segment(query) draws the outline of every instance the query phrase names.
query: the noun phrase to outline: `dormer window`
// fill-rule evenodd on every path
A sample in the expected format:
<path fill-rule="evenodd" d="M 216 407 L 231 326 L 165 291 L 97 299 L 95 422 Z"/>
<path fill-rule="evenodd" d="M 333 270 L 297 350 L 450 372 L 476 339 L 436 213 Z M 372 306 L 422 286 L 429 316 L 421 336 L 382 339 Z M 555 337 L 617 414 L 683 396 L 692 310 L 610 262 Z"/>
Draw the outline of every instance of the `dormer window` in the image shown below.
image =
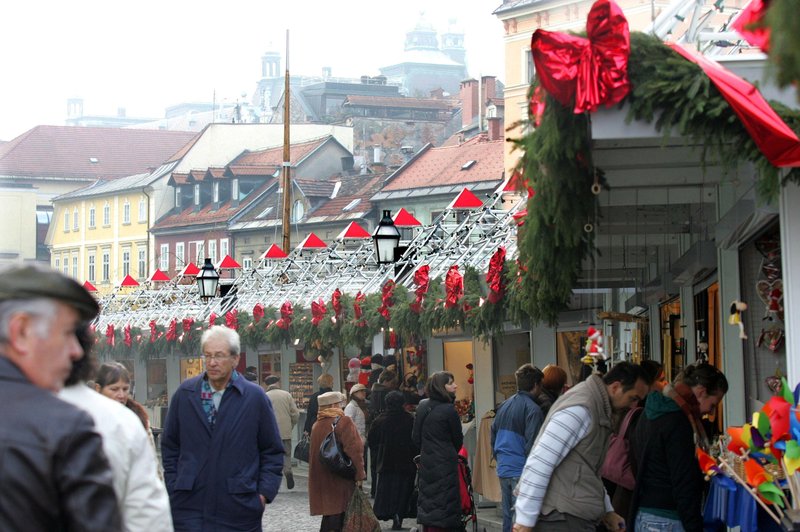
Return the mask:
<path fill-rule="evenodd" d="M 194 192 L 194 205 L 199 207 L 200 203 L 200 184 L 195 184 L 193 194 Z"/>
<path fill-rule="evenodd" d="M 234 178 L 232 181 L 231 186 L 231 197 L 233 201 L 237 201 L 239 198 L 239 182 L 238 178 Z"/>
<path fill-rule="evenodd" d="M 213 184 L 213 202 L 215 203 L 219 203 L 220 199 L 220 184 L 217 180 Z"/>
<path fill-rule="evenodd" d="M 175 191 L 174 206 L 178 209 L 182 208 L 181 207 L 181 191 L 180 187 L 175 187 Z"/>

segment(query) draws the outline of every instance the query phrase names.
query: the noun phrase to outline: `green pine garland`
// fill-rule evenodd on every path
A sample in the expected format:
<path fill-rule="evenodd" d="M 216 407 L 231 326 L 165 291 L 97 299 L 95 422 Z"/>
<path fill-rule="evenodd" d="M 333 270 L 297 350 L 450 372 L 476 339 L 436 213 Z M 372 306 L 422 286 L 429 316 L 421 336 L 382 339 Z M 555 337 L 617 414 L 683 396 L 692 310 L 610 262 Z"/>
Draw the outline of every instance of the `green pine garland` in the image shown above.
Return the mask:
<path fill-rule="evenodd" d="M 777 81 L 782 86 L 797 85 L 800 80 L 800 16 L 798 16 L 798 5 L 796 0 L 770 0 L 769 6 L 766 17 L 766 25 L 771 28 L 769 58 L 777 67 Z"/>

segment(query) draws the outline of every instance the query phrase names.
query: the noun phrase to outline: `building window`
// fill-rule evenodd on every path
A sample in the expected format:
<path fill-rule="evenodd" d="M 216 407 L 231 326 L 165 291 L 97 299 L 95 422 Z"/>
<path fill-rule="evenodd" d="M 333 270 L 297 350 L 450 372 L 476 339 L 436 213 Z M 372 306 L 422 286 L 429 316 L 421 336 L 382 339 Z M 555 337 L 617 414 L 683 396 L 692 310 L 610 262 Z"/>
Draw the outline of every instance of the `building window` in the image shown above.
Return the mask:
<path fill-rule="evenodd" d="M 130 262 L 131 254 L 130 250 L 124 250 L 122 254 L 122 273 L 123 277 L 130 275 Z"/>
<path fill-rule="evenodd" d="M 197 241 L 196 244 L 196 252 L 195 263 L 201 266 L 204 262 L 205 254 L 204 245 L 204 241 Z"/>
<path fill-rule="evenodd" d="M 252 269 L 253 261 L 252 257 L 247 256 L 243 258 L 243 268 L 246 269 Z"/>
<path fill-rule="evenodd" d="M 159 268 L 164 272 L 168 271 L 169 267 L 168 255 L 169 251 L 169 244 L 160 244 L 159 264 Z"/>
<path fill-rule="evenodd" d="M 125 224 L 130 224 L 130 203 L 129 203 L 126 198 L 124 205 L 123 206 L 123 218 L 122 223 Z"/>
<path fill-rule="evenodd" d="M 231 186 L 231 199 L 234 201 L 239 200 L 239 182 L 238 178 L 234 178 L 232 181 Z"/>
<path fill-rule="evenodd" d="M 107 202 L 104 204 L 103 211 L 103 225 L 105 226 L 109 226 L 110 224 L 110 206 Z"/>
<path fill-rule="evenodd" d="M 94 206 L 92 205 L 89 210 L 89 228 L 91 229 L 95 228 L 96 220 L 96 214 Z"/>
<path fill-rule="evenodd" d="M 208 257 L 211 258 L 211 262 L 216 264 L 217 260 L 217 240 L 210 240 L 208 243 Z"/>
<path fill-rule="evenodd" d="M 64 217 L 64 232 L 69 232 L 70 228 L 70 214 L 68 210 L 65 210 Z"/>
<path fill-rule="evenodd" d="M 179 242 L 175 244 L 176 269 L 181 268 L 185 265 L 185 245 L 183 242 Z"/>
<path fill-rule="evenodd" d="M 91 283 L 95 281 L 95 256 L 96 255 L 92 254 L 88 256 L 88 279 Z"/>
<path fill-rule="evenodd" d="M 174 206 L 179 209 L 181 208 L 181 191 L 180 187 L 176 187 L 175 190 Z"/>
<path fill-rule="evenodd" d="M 79 227 L 79 214 L 77 208 L 76 208 L 73 213 L 73 231 L 78 231 Z"/>
<path fill-rule="evenodd" d="M 146 267 L 146 253 L 144 249 L 138 249 L 138 274 L 139 278 L 145 278 L 147 274 Z"/>
<path fill-rule="evenodd" d="M 195 206 L 201 205 L 200 204 L 200 187 L 199 183 L 194 185 L 193 196 L 193 201 Z"/>
<path fill-rule="evenodd" d="M 147 218 L 147 204 L 145 198 L 140 198 L 139 202 L 138 213 L 138 221 L 141 223 L 146 222 Z"/>
<path fill-rule="evenodd" d="M 220 240 L 220 257 L 224 257 L 230 254 L 229 247 L 229 240 L 226 238 Z"/>
<path fill-rule="evenodd" d="M 218 203 L 220 200 L 220 185 L 218 181 L 213 182 L 213 202 Z"/>
<path fill-rule="evenodd" d="M 54 268 L 56 271 L 60 270 L 60 258 L 56 257 L 54 261 Z"/>
<path fill-rule="evenodd" d="M 73 278 L 77 279 L 78 277 L 78 256 L 73 254 L 72 259 L 72 274 Z"/>
<path fill-rule="evenodd" d="M 65 254 L 62 259 L 63 273 L 65 275 L 69 275 L 69 255 Z"/>
<path fill-rule="evenodd" d="M 110 276 L 110 255 L 109 251 L 103 251 L 102 258 L 102 281 L 108 283 Z"/>
<path fill-rule="evenodd" d="M 535 65 L 530 48 L 527 48 L 525 52 L 526 62 L 525 70 L 525 74 L 527 77 L 525 81 L 528 84 L 534 81 L 535 75 Z"/>

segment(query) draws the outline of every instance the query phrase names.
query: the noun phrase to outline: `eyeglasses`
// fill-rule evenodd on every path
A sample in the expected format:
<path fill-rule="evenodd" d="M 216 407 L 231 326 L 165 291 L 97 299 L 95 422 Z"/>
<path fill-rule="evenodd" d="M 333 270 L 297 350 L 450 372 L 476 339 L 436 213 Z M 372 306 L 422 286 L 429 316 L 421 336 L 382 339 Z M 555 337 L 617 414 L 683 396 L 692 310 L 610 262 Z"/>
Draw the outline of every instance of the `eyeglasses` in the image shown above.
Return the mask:
<path fill-rule="evenodd" d="M 206 363 L 214 362 L 218 362 L 232 357 L 232 355 L 204 355 L 203 357 Z"/>

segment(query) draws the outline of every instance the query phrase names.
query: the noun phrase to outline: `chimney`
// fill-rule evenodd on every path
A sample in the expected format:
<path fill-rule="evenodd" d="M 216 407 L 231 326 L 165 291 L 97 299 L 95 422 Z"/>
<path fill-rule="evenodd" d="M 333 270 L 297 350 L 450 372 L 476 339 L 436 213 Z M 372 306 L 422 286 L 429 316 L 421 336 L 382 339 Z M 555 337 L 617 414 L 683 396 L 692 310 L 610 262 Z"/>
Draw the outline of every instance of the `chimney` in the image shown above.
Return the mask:
<path fill-rule="evenodd" d="M 462 127 L 469 127 L 474 123 L 478 116 L 479 111 L 478 90 L 478 82 L 474 79 L 469 79 L 461 82 L 460 93 L 462 104 Z"/>
<path fill-rule="evenodd" d="M 496 98 L 496 76 L 483 76 L 482 81 L 484 89 L 483 94 L 483 100 L 490 100 Z"/>
<path fill-rule="evenodd" d="M 490 141 L 501 140 L 503 139 L 503 119 L 499 117 L 488 117 L 487 120 L 488 137 Z"/>
<path fill-rule="evenodd" d="M 374 145 L 373 148 L 373 163 L 378 164 L 382 163 L 383 156 L 382 147 L 379 145 Z"/>

